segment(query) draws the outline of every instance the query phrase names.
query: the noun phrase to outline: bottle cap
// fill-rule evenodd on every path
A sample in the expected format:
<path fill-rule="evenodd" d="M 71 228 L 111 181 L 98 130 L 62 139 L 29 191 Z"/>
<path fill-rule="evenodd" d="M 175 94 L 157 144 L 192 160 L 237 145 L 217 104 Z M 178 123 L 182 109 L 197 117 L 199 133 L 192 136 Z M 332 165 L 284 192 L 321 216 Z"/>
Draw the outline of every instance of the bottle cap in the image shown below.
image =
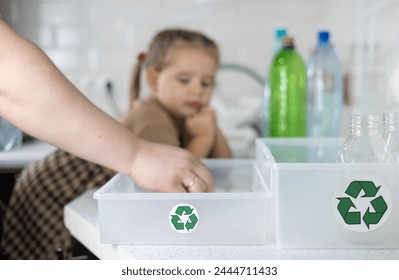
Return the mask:
<path fill-rule="evenodd" d="M 294 45 L 294 38 L 291 36 L 286 36 L 282 38 L 283 47 L 293 47 Z"/>
<path fill-rule="evenodd" d="M 318 33 L 318 37 L 319 43 L 329 43 L 329 32 L 327 31 L 321 31 Z"/>
<path fill-rule="evenodd" d="M 277 29 L 275 32 L 275 36 L 276 40 L 280 40 L 285 36 L 287 35 L 287 30 L 285 29 Z"/>

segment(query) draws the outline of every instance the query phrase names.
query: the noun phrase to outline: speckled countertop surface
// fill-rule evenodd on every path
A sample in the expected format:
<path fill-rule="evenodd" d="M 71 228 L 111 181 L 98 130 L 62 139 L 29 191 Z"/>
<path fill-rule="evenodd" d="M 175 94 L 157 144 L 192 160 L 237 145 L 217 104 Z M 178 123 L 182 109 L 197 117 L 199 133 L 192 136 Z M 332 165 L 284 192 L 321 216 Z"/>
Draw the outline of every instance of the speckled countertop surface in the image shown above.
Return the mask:
<path fill-rule="evenodd" d="M 180 259 L 191 260 L 195 259 L 204 260 L 208 259 L 235 260 L 243 259 L 248 260 L 265 260 L 270 259 L 283 260 L 302 259 L 306 260 L 329 259 L 335 260 L 350 259 L 359 259 L 363 260 L 370 259 L 386 260 L 391 259 L 399 259 L 399 249 L 377 249 L 373 250 L 369 249 L 287 249 L 277 248 L 275 244 L 265 245 L 119 245 L 105 244 L 100 242 L 100 236 L 98 218 L 97 202 L 93 197 L 93 193 L 97 190 L 89 190 L 65 206 L 64 215 L 64 220 L 67 227 L 71 232 L 73 236 L 83 244 L 97 256 L 101 259 L 120 259 L 159 260 L 173 260 Z"/>

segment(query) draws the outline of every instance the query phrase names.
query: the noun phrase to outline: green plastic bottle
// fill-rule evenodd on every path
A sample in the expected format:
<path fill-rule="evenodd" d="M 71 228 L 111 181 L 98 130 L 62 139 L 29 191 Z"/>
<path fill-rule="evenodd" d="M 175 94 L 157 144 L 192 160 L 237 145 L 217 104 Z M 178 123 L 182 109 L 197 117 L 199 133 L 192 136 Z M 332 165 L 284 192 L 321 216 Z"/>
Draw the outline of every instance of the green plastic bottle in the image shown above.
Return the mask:
<path fill-rule="evenodd" d="M 270 70 L 269 79 L 271 94 L 270 99 L 269 118 L 270 122 L 269 129 L 269 137 L 302 137 L 306 136 L 306 83 L 307 79 L 306 74 L 306 67 L 300 55 L 295 50 L 293 37 L 287 36 L 283 38 L 283 47 L 274 58 Z"/>
<path fill-rule="evenodd" d="M 262 98 L 261 111 L 262 111 L 261 120 L 261 131 L 262 137 L 267 137 L 269 134 L 269 110 L 270 92 L 269 83 L 267 79 L 265 82 Z M 275 32 L 275 43 L 273 54 L 273 58 L 282 48 L 282 38 L 286 36 L 287 36 L 287 30 L 285 29 L 277 29 Z"/>

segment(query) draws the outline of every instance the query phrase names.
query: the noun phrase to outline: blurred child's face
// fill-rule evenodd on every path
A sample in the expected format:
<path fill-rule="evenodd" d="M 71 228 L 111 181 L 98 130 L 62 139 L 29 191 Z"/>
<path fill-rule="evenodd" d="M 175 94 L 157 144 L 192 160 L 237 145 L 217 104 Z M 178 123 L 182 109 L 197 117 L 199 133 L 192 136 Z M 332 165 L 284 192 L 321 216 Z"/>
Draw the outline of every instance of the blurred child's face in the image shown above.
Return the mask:
<path fill-rule="evenodd" d="M 172 52 L 170 60 L 166 67 L 161 71 L 157 73 L 157 78 L 155 84 L 155 88 L 152 89 L 155 96 L 163 106 L 165 106 L 170 113 L 178 117 L 186 117 L 191 116 L 199 112 L 203 107 L 208 105 L 215 85 L 215 77 L 217 69 L 217 64 L 214 58 L 203 50 L 192 48 L 184 48 L 175 48 Z"/>

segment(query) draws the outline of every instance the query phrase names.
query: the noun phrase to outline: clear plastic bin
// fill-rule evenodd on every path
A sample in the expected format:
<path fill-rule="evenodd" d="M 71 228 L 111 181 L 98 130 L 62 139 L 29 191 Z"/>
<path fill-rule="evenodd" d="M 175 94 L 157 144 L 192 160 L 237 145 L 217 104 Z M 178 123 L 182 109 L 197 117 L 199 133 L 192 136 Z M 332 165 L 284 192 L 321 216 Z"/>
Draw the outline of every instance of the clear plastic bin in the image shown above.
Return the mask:
<path fill-rule="evenodd" d="M 267 208 L 270 193 L 263 183 L 258 169 L 254 160 L 204 160 L 215 178 L 215 193 L 148 193 L 136 185 L 126 176 L 118 174 L 94 194 L 94 198 L 98 200 L 100 231 L 101 241 L 105 243 L 122 244 L 265 244 L 272 241 L 273 231 L 272 222 L 268 222 L 271 214 Z"/>
<path fill-rule="evenodd" d="M 270 186 L 276 209 L 276 241 L 278 246 L 286 248 L 399 248 L 399 217 L 398 213 L 399 199 L 398 191 L 399 185 L 399 164 L 377 163 L 336 163 L 336 154 L 344 139 L 332 138 L 319 139 L 315 138 L 275 138 L 275 139 L 257 139 L 257 156 L 256 160 L 266 184 Z"/>

